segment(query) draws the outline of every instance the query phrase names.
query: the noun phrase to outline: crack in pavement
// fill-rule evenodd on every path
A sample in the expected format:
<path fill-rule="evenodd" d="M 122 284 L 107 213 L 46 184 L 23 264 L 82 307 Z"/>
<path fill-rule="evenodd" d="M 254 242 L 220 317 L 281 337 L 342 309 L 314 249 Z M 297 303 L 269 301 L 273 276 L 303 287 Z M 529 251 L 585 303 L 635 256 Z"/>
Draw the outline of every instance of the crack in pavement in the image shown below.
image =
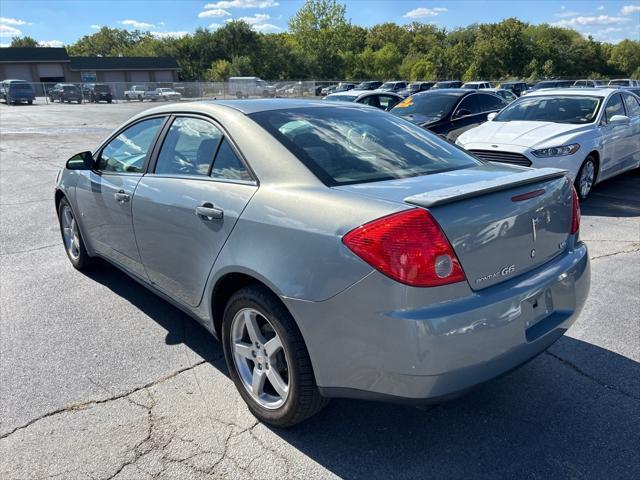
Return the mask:
<path fill-rule="evenodd" d="M 196 367 L 205 364 L 206 360 L 202 360 L 190 366 L 183 368 L 152 381 L 142 386 L 117 395 L 102 399 L 85 401 L 80 403 L 70 404 L 62 408 L 46 413 L 35 418 L 20 426 L 14 428 L 8 432 L 0 435 L 0 439 L 4 439 L 21 430 L 25 429 L 41 420 L 63 413 L 81 410 L 94 406 L 125 398 L 135 393 L 149 388 L 156 385 L 160 384 Z M 140 407 L 142 405 L 132 402 Z"/>
<path fill-rule="evenodd" d="M 59 246 L 62 244 L 60 243 L 56 243 L 54 244 L 53 244 L 37 247 L 32 248 L 24 250 L 1 253 L 0 252 L 0 256 L 9 256 L 23 253 L 27 253 L 31 252 L 45 249 Z"/>
<path fill-rule="evenodd" d="M 634 248 L 629 249 L 610 253 L 597 256 L 593 257 L 590 257 L 590 260 L 594 260 L 628 253 L 640 252 L 640 243 L 633 243 Z"/>
<path fill-rule="evenodd" d="M 608 390 L 614 391 L 633 400 L 640 401 L 640 397 L 636 397 L 636 396 L 616 386 L 609 385 L 592 376 L 570 361 L 558 355 L 546 350 L 544 353 L 557 360 L 580 375 L 588 379 L 602 387 Z"/>

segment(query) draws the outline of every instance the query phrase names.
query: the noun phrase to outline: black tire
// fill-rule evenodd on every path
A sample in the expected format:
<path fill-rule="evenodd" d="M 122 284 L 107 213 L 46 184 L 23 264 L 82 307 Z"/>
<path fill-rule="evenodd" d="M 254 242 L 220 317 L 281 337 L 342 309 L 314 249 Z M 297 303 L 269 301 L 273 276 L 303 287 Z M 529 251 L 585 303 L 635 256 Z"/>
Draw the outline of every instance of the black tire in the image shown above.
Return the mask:
<path fill-rule="evenodd" d="M 589 155 L 584 161 L 578 173 L 574 182 L 574 186 L 579 199 L 583 201 L 587 199 L 591 191 L 597 180 L 598 168 L 598 163 L 592 155 Z M 581 180 L 584 170 L 590 168 L 588 164 L 591 164 L 593 171 L 593 180 L 590 186 L 586 192 L 581 187 Z"/>
<path fill-rule="evenodd" d="M 330 401 L 320 395 L 315 379 L 309 355 L 301 334 L 292 316 L 274 294 L 264 287 L 257 284 L 242 288 L 231 296 L 224 311 L 222 330 L 224 353 L 230 376 L 253 415 L 261 421 L 280 428 L 290 427 L 312 416 L 322 409 Z M 231 324 L 236 313 L 243 308 L 251 308 L 256 310 L 271 323 L 276 333 L 280 337 L 287 360 L 288 366 L 289 392 L 286 400 L 283 405 L 276 409 L 268 409 L 261 406 L 245 388 L 239 375 L 234 360 L 231 345 Z"/>
<path fill-rule="evenodd" d="M 29 100 L 28 103 L 30 105 L 34 104 L 33 103 L 33 100 Z"/>
<path fill-rule="evenodd" d="M 77 258 L 73 258 L 66 247 L 65 239 L 63 234 L 62 215 L 63 208 L 68 207 L 73 214 L 74 218 L 76 218 L 75 213 L 71 207 L 67 199 L 64 196 L 60 201 L 58 207 L 58 217 L 61 235 L 66 254 L 73 267 L 80 271 L 92 267 L 95 263 L 95 259 L 89 256 L 87 251 L 80 231 L 78 229 L 79 247 L 79 253 Z"/>
<path fill-rule="evenodd" d="M 127 95 L 125 95 L 125 99 L 126 101 L 130 101 L 130 97 Z"/>

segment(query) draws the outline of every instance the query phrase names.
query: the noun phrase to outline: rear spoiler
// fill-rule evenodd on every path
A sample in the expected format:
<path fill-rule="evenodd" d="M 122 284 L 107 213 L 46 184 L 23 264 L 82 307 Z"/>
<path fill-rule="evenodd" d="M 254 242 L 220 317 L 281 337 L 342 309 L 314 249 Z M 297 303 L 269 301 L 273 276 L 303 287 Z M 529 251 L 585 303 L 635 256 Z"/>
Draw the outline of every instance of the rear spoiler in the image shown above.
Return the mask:
<path fill-rule="evenodd" d="M 488 180 L 470 183 L 458 186 L 445 188 L 410 196 L 404 199 L 404 202 L 415 205 L 427 208 L 454 202 L 495 192 L 509 189 L 525 185 L 562 177 L 567 173 L 567 171 L 554 168 L 544 168 L 540 169 L 533 169 L 517 173 Z"/>

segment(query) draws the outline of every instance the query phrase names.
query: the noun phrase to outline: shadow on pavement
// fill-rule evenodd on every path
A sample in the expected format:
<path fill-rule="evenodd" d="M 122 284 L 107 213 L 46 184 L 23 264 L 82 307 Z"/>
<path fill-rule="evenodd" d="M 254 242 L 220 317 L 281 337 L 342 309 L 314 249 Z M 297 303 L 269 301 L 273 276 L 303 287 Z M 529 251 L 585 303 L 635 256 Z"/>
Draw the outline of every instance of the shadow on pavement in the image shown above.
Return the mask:
<path fill-rule="evenodd" d="M 603 348 L 565 336 L 546 353 L 515 372 L 482 386 L 464 397 L 438 406 L 425 409 L 381 403 L 337 399 L 315 417 L 289 430 L 271 429 L 275 434 L 325 468 L 344 478 L 458 478 L 469 477 L 494 478 L 517 477 L 540 478 L 638 478 L 638 446 L 640 442 L 640 364 Z M 223 373 L 227 374 L 221 347 L 197 322 L 141 286 L 114 267 L 106 264 L 89 273 L 90 277 L 131 302 L 167 330 L 166 342 L 170 344 L 183 343 Z M 562 359 L 568 359 L 588 367 L 588 373 Z"/>
<path fill-rule="evenodd" d="M 640 216 L 640 171 L 636 170 L 624 174 L 605 181 L 595 186 L 586 201 L 581 203 L 581 214 L 591 216 L 620 217 L 629 217 Z"/>

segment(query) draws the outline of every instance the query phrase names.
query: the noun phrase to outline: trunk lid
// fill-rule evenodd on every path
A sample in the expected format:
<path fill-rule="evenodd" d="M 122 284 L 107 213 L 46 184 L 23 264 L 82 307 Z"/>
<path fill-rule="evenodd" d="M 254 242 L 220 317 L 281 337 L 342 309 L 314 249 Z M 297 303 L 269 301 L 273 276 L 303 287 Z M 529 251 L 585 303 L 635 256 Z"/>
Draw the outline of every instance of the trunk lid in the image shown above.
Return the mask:
<path fill-rule="evenodd" d="M 478 290 L 494 285 L 542 265 L 566 249 L 572 218 L 572 198 L 571 183 L 565 178 L 562 169 L 527 169 L 509 166 L 496 166 L 488 164 L 472 168 L 418 177 L 365 184 L 342 186 L 336 188 L 428 209 L 441 226 L 459 259 L 471 288 Z"/>

